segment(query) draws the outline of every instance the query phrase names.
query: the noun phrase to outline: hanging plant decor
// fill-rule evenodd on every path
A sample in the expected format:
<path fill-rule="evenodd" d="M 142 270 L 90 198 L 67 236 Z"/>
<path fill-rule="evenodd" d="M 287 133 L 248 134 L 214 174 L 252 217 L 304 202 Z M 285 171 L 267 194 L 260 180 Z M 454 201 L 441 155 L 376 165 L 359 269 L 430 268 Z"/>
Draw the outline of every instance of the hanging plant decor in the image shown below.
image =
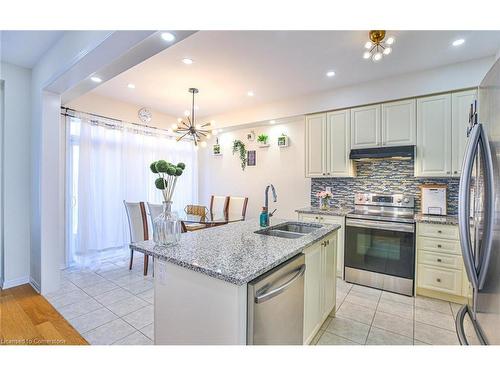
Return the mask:
<path fill-rule="evenodd" d="M 241 167 L 244 171 L 247 163 L 247 153 L 245 144 L 240 140 L 234 140 L 233 145 L 233 154 L 234 154 L 239 151 L 240 162 L 241 160 Z"/>

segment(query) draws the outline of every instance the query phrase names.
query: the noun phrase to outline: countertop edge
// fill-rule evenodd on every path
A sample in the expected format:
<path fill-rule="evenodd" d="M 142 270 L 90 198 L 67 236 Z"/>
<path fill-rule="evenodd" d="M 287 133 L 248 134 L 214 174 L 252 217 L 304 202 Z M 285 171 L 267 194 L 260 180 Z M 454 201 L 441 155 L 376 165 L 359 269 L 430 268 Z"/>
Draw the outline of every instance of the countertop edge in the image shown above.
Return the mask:
<path fill-rule="evenodd" d="M 205 268 L 181 261 L 177 259 L 155 253 L 156 252 L 131 244 L 129 245 L 130 249 L 144 253 L 160 260 L 163 260 L 168 262 L 195 272 L 201 273 L 214 278 L 239 286 L 247 284 L 251 281 L 300 253 L 306 248 L 338 230 L 341 226 L 337 224 L 328 224 L 329 230 L 317 237 L 309 243 L 305 244 L 282 258 L 259 270 L 250 276 L 243 279 L 239 279 L 229 276 L 221 274 Z"/>

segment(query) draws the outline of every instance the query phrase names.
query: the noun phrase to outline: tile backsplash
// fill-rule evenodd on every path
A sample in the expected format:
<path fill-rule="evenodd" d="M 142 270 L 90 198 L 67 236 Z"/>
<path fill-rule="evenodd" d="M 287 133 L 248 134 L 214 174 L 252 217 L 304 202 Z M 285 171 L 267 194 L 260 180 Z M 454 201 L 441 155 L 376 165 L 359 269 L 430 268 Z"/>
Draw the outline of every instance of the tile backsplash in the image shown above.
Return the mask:
<path fill-rule="evenodd" d="M 420 185 L 433 183 L 446 184 L 448 188 L 447 191 L 447 210 L 449 215 L 456 215 L 458 212 L 458 198 L 459 178 L 420 178 L 414 177 L 414 160 L 388 160 L 359 161 L 355 162 L 357 171 L 357 176 L 353 178 L 315 178 L 311 179 L 311 206 L 318 206 L 318 200 L 314 195 L 319 191 L 323 190 L 327 187 L 331 187 L 333 195 L 331 203 L 334 206 L 352 206 L 354 202 L 354 194 L 367 192 L 391 194 L 396 193 L 411 195 L 415 196 L 415 211 L 420 213 L 421 194 Z"/>

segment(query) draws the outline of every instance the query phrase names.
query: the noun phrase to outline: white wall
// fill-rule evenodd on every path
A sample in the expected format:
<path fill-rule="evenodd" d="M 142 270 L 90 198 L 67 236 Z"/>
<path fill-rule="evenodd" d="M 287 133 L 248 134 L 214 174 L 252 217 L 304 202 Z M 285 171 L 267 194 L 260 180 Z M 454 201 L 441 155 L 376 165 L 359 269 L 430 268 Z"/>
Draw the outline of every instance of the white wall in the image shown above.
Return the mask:
<path fill-rule="evenodd" d="M 65 106 L 80 111 L 87 112 L 117 119 L 132 123 L 141 123 L 138 117 L 138 110 L 144 106 L 137 105 L 92 93 L 88 93 L 63 105 Z M 170 128 L 171 125 L 177 121 L 175 117 L 168 115 L 164 113 L 151 110 L 152 116 L 152 121 L 147 125 L 160 128 Z"/>
<path fill-rule="evenodd" d="M 419 96 L 477 86 L 495 61 L 494 56 L 489 57 L 417 72 L 392 77 L 381 80 L 376 79 L 372 81 L 306 96 L 297 97 L 266 104 L 261 106 L 214 116 L 207 120 L 216 120 L 217 127 L 222 127 L 253 123 L 268 120 L 356 106 L 367 104 L 393 100 L 402 98 Z"/>
<path fill-rule="evenodd" d="M 30 110 L 31 104 L 31 70 L 5 63 L 1 63 L 1 77 L 4 81 L 5 88 L 4 131 L 4 142 L 2 175 L 3 185 L 3 214 L 4 222 L 3 232 L 4 262 L 4 284 L 5 288 L 27 283 L 29 279 L 30 247 L 30 211 L 31 207 L 30 190 L 30 154 L 31 114 Z"/>
<path fill-rule="evenodd" d="M 247 210 L 247 217 L 258 217 L 264 202 L 264 191 L 266 186 L 271 183 L 276 187 L 278 198 L 276 203 L 272 202 L 270 193 L 270 210 L 277 208 L 276 217 L 296 219 L 297 215 L 293 210 L 309 205 L 310 199 L 310 180 L 304 177 L 304 143 L 304 116 L 299 117 L 281 124 L 228 131 L 218 134 L 223 156 L 212 156 L 212 146 L 215 142 L 215 138 L 211 139 L 207 148 L 199 150 L 199 190 L 200 204 L 208 205 L 210 195 L 224 195 L 245 196 L 249 198 Z M 248 150 L 256 150 L 256 167 L 247 166 L 245 172 L 241 170 L 239 156 L 232 154 L 232 144 L 234 139 L 241 139 L 246 145 Z M 246 135 L 250 130 L 254 130 L 256 135 L 263 133 L 269 134 L 271 146 L 267 148 L 259 148 L 257 142 L 246 141 Z M 280 148 L 276 145 L 277 137 L 284 132 L 290 137 L 290 146 L 286 148 Z"/>

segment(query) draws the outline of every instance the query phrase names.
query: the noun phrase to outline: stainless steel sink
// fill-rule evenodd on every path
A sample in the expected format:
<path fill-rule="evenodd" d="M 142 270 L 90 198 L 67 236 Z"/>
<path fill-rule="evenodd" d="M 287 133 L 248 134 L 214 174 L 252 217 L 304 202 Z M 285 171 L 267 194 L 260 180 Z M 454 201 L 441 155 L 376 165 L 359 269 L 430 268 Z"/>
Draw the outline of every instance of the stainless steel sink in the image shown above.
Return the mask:
<path fill-rule="evenodd" d="M 287 222 L 275 226 L 259 230 L 253 233 L 272 236 L 284 238 L 288 238 L 293 239 L 301 237 L 318 229 L 323 225 L 306 223 L 294 222 Z"/>

